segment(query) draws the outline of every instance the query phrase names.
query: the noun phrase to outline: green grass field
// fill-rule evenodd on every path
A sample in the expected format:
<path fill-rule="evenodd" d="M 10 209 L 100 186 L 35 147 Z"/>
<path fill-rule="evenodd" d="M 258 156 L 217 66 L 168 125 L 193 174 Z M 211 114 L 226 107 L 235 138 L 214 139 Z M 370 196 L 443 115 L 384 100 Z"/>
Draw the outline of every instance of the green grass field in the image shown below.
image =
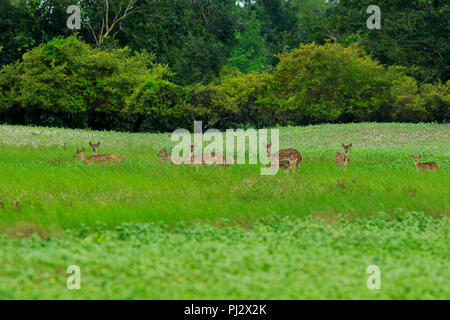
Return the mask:
<path fill-rule="evenodd" d="M 260 176 L 260 165 L 237 165 L 226 168 L 163 165 L 156 155 L 158 148 L 172 148 L 169 134 L 137 134 L 0 125 L 0 298 L 50 298 L 253 299 L 307 299 L 312 298 L 411 299 L 450 299 L 450 245 L 448 239 L 450 204 L 450 126 L 433 124 L 387 124 L 365 123 L 280 128 L 280 148 L 295 147 L 302 153 L 304 160 L 300 170 L 294 174 L 280 171 L 276 176 Z M 123 164 L 89 166 L 74 158 L 76 148 L 86 147 L 89 140 L 102 142 L 98 153 L 119 152 L 127 158 Z M 68 290 L 65 285 L 67 265 L 79 264 L 82 274 L 82 290 Z M 334 166 L 334 153 L 341 150 L 340 142 L 353 143 L 348 170 Z M 381 290 L 368 290 L 366 268 L 371 264 L 380 266 L 382 283 Z M 440 167 L 437 173 L 417 172 L 410 154 L 422 154 L 422 162 L 437 161 Z"/>

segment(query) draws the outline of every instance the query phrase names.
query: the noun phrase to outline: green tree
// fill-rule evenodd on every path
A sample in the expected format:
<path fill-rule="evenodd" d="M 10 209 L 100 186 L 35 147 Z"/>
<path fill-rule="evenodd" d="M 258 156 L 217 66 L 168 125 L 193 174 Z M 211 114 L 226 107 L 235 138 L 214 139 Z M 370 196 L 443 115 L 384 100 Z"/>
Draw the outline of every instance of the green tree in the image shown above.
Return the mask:
<path fill-rule="evenodd" d="M 314 44 L 303 45 L 296 49 L 279 55 L 280 62 L 277 66 L 274 76 L 274 95 L 279 98 L 279 103 L 286 112 L 293 112 L 300 123 L 315 123 L 319 122 L 383 120 L 390 115 L 388 109 L 390 98 L 389 89 L 393 79 L 398 79 L 402 74 L 397 68 L 387 69 L 366 55 L 363 50 L 354 44 L 346 48 L 334 41 L 321 46 Z"/>
<path fill-rule="evenodd" d="M 421 94 L 423 101 L 423 103 L 428 113 L 429 117 L 427 120 L 431 121 L 435 121 L 448 122 L 450 119 L 450 79 L 444 84 L 440 83 L 434 84 L 425 84 L 421 90 Z"/>
<path fill-rule="evenodd" d="M 243 25 L 242 30 L 236 33 L 235 38 L 237 42 L 232 51 L 232 55 L 228 60 L 229 65 L 237 68 L 241 71 L 245 73 L 252 71 L 263 71 L 267 68 L 268 60 L 265 45 L 265 41 L 261 33 L 259 23 L 254 12 L 247 13 L 246 11 L 238 25 Z"/>
<path fill-rule="evenodd" d="M 235 35 L 237 28 L 238 14 L 235 0 L 170 0 L 166 1 L 148 1 L 144 7 L 144 13 L 140 15 L 135 15 L 122 24 L 122 28 L 127 32 L 117 35 L 121 45 L 128 45 L 134 49 L 145 49 L 156 54 L 158 62 L 169 65 L 175 74 L 171 81 L 181 85 L 187 85 L 198 82 L 205 83 L 212 81 L 220 72 L 222 66 L 226 64 L 235 42 Z"/>
<path fill-rule="evenodd" d="M 400 79 L 393 80 L 393 85 L 391 89 L 391 94 L 393 98 L 393 116 L 394 120 L 404 122 L 418 122 L 428 118 L 428 115 L 422 98 L 419 93 L 419 88 L 416 80 L 411 77 L 405 76 Z"/>
<path fill-rule="evenodd" d="M 301 20 L 308 30 L 313 30 L 310 40 L 320 43 L 329 38 L 337 39 L 344 45 L 354 42 L 359 42 L 368 53 L 383 64 L 392 65 L 399 65 L 407 67 L 421 67 L 410 70 L 419 81 L 433 82 L 439 79 L 444 82 L 450 78 L 450 43 L 449 39 L 450 31 L 449 17 L 450 13 L 450 5 L 448 1 L 432 0 L 418 0 L 414 1 L 404 0 L 395 1 L 387 0 L 382 0 L 375 2 L 368 0 L 355 1 L 351 0 L 335 0 L 327 3 L 325 12 L 318 15 L 317 19 L 305 18 Z M 366 12 L 368 5 L 377 4 L 381 10 L 381 30 L 369 30 L 366 26 L 366 21 L 369 16 Z"/>
<path fill-rule="evenodd" d="M 0 57 L 0 66 L 16 61 L 28 50 L 57 36 L 69 35 L 72 33 L 66 26 L 66 22 L 67 16 L 66 11 L 67 7 L 71 1 L 67 0 L 41 1 L 37 0 L 0 0 L 0 44 L 4 49 Z"/>
<path fill-rule="evenodd" d="M 168 130 L 172 130 L 182 123 L 186 114 L 186 106 L 188 99 L 187 93 L 183 88 L 168 81 L 160 79 L 148 79 L 143 85 L 136 89 L 127 101 L 127 106 L 124 111 L 133 116 L 138 116 L 133 127 L 133 132 L 137 132 L 145 119 L 151 119 L 157 129 Z"/>
<path fill-rule="evenodd" d="M 154 56 L 145 52 L 134 54 L 127 48 L 104 51 L 94 48 L 72 36 L 64 39 L 55 39 L 44 45 L 39 46 L 24 54 L 22 62 L 18 62 L 3 67 L 0 72 L 0 108 L 4 111 L 12 112 L 17 116 L 35 112 L 46 112 L 77 117 L 86 125 L 90 115 L 97 113 L 105 114 L 118 113 L 122 111 L 125 104 L 125 99 L 140 85 L 151 78 L 158 80 L 169 73 L 167 67 L 154 63 Z"/>

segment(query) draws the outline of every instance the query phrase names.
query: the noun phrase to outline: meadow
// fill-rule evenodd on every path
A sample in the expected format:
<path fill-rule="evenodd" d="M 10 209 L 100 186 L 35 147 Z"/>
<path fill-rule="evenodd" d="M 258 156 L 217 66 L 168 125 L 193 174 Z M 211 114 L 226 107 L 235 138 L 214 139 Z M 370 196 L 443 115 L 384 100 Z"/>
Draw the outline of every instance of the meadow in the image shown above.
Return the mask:
<path fill-rule="evenodd" d="M 281 171 L 275 176 L 260 176 L 260 165 L 237 165 L 225 168 L 164 165 L 156 155 L 159 148 L 171 149 L 170 134 L 144 134 L 0 125 L 0 298 L 59 298 L 244 299 L 315 299 L 319 298 L 408 299 L 450 298 L 449 244 L 448 237 L 450 205 L 450 125 L 432 124 L 363 123 L 280 128 L 280 148 L 294 147 L 304 155 L 301 169 L 295 173 Z M 121 152 L 126 158 L 123 164 L 87 165 L 73 157 L 77 148 L 89 148 L 88 141 L 101 141 L 99 153 Z M 65 289 L 66 269 L 69 264 L 79 264 L 84 278 L 81 291 Z M 373 264 L 379 265 L 382 272 L 382 290 L 368 290 L 366 268 Z M 434 161 L 440 164 L 438 173 L 416 172 L 411 154 L 422 155 L 421 162 Z M 342 150 L 339 144 L 352 142 L 349 156 L 351 160 L 346 170 L 334 164 L 334 153 Z"/>

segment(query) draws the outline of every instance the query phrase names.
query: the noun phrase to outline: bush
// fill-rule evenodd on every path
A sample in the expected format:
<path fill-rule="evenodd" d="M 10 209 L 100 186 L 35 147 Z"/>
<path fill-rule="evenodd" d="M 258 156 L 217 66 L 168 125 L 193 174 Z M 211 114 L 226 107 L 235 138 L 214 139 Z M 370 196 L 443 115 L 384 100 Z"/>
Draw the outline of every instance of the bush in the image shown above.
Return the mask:
<path fill-rule="evenodd" d="M 424 106 L 427 111 L 429 115 L 429 121 L 433 121 L 448 122 L 450 118 L 450 80 L 443 84 L 439 83 L 435 85 L 431 84 L 427 84 L 423 86 L 421 94 L 423 101 Z"/>
<path fill-rule="evenodd" d="M 146 82 L 133 93 L 127 101 L 127 106 L 124 111 L 137 117 L 133 129 L 134 133 L 138 131 L 143 121 L 149 118 L 153 123 L 153 127 L 157 130 L 171 130 L 175 128 L 179 125 L 183 125 L 185 122 L 184 118 L 186 115 L 188 96 L 187 92 L 183 88 L 168 81 L 151 79 Z"/>
<path fill-rule="evenodd" d="M 130 96 L 134 89 L 150 78 L 159 78 L 168 73 L 167 67 L 159 65 L 153 63 L 154 56 L 145 52 L 134 54 L 128 48 L 103 51 L 92 48 L 73 36 L 63 39 L 55 39 L 28 52 L 23 55 L 23 61 L 5 66 L 0 70 L 0 110 L 5 113 L 21 115 L 17 120 L 25 123 L 25 115 L 37 115 L 32 121 L 39 122 L 42 114 L 50 114 L 65 118 L 80 118 L 85 119 L 78 126 L 89 126 L 89 114 L 108 114 L 121 112 L 125 104 L 125 99 Z"/>
<path fill-rule="evenodd" d="M 397 77 L 402 74 L 399 69 L 386 69 L 377 62 L 368 57 L 361 48 L 354 44 L 346 48 L 337 43 L 328 43 L 322 46 L 314 44 L 302 45 L 297 49 L 278 55 L 280 61 L 274 74 L 274 88 L 282 108 L 287 111 L 293 111 L 300 122 L 307 123 L 329 122 L 370 121 L 384 120 L 383 115 L 385 110 L 389 103 L 389 88 L 393 78 Z"/>
<path fill-rule="evenodd" d="M 419 122 L 428 118 L 428 114 L 423 102 L 422 98 L 420 95 L 418 86 L 416 80 L 407 76 L 405 76 L 400 79 L 393 81 L 393 85 L 391 89 L 391 93 L 393 101 L 393 108 L 392 115 L 394 120 L 405 122 Z"/>
<path fill-rule="evenodd" d="M 240 124 L 250 124 L 255 128 L 272 125 L 280 122 L 280 116 L 279 108 L 274 101 L 270 93 L 270 89 L 273 78 L 272 74 L 262 73 L 252 73 L 248 74 L 243 74 L 233 77 L 224 79 L 221 84 L 217 87 L 220 97 L 222 97 L 224 106 L 229 110 L 229 114 L 233 116 L 234 122 Z"/>
<path fill-rule="evenodd" d="M 194 119 L 203 121 L 204 129 L 215 127 L 221 129 L 252 126 L 258 128 L 277 125 L 298 125 L 326 122 L 394 121 L 448 121 L 450 100 L 449 83 L 419 85 L 415 79 L 407 75 L 407 69 L 397 66 L 385 67 L 373 60 L 355 44 L 345 47 L 335 42 L 323 45 L 309 44 L 279 55 L 280 61 L 273 73 L 243 73 L 234 67 L 227 66 L 213 83 L 183 87 L 163 79 L 172 75 L 167 66 L 154 63 L 155 56 L 145 52 L 134 54 L 127 48 L 104 51 L 92 48 L 75 37 L 55 39 L 24 54 L 23 61 L 4 66 L 0 71 L 0 118 L 11 123 L 32 123 L 51 126 L 88 127 L 95 129 L 170 131 L 179 127 L 192 128 Z"/>

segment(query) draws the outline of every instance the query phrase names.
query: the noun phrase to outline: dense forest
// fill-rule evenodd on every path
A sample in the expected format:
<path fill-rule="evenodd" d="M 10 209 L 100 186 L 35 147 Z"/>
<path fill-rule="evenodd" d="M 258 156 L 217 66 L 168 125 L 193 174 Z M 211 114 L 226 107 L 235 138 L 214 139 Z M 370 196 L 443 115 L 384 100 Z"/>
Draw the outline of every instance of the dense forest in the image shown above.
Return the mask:
<path fill-rule="evenodd" d="M 448 121 L 450 114 L 450 40 L 450 3 L 442 0 L 328 0 L 137 0 L 0 0 L 0 122 L 137 131 L 168 131 L 180 126 L 190 128 L 193 119 L 204 121 L 205 127 L 258 127 L 329 122 L 384 121 Z M 67 8 L 74 3 L 81 8 L 81 29 L 74 30 L 67 28 Z M 374 4 L 381 8 L 381 29 L 370 29 L 366 26 L 368 6 Z"/>

